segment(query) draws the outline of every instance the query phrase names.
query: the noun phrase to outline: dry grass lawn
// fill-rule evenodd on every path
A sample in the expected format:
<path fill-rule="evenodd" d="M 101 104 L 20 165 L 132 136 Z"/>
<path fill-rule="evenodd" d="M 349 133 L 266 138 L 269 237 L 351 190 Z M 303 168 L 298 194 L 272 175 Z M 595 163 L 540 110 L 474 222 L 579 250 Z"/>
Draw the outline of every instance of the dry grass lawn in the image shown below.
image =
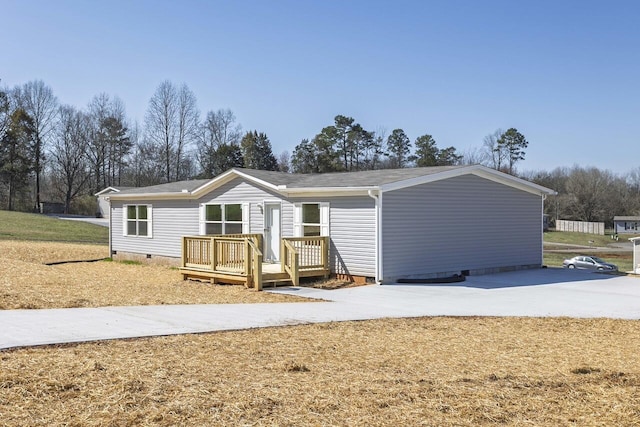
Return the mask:
<path fill-rule="evenodd" d="M 3 425 L 58 426 L 202 426 L 206 425 L 297 426 L 307 425 L 392 426 L 635 426 L 640 425 L 640 325 L 638 321 L 510 318 L 426 318 L 325 324 L 24 349 L 0 352 L 0 419 Z"/>
<path fill-rule="evenodd" d="M 241 303 L 309 301 L 301 298 L 247 290 L 241 286 L 215 286 L 193 281 L 183 281 L 177 270 L 157 265 L 135 265 L 113 262 L 74 263 L 48 266 L 43 264 L 51 262 L 105 258 L 109 254 L 106 246 L 77 244 L 16 241 L 0 241 L 0 309 L 86 307 L 137 305 Z"/>

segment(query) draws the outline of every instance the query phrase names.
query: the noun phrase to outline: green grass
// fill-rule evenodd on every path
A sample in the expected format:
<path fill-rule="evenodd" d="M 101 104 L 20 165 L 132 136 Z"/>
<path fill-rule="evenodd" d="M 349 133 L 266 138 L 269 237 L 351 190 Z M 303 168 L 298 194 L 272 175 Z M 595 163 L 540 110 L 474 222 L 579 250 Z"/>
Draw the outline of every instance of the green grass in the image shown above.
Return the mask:
<path fill-rule="evenodd" d="M 571 232 L 565 232 L 549 231 L 544 233 L 544 243 L 557 243 L 572 244 L 588 246 L 592 246 L 605 247 L 610 244 L 618 242 L 612 239 L 610 234 L 600 235 Z M 628 242 L 628 238 L 636 236 L 634 235 L 619 235 L 619 242 Z M 593 240 L 593 244 L 589 242 Z"/>
<path fill-rule="evenodd" d="M 621 272 L 633 270 L 633 258 L 632 251 L 598 252 L 592 249 L 581 250 L 580 248 L 573 248 L 566 246 L 571 252 L 565 253 L 559 253 L 549 252 L 549 249 L 560 249 L 561 247 L 554 245 L 545 247 L 544 258 L 543 263 L 548 266 L 562 266 L 563 260 L 580 255 L 594 255 L 600 257 L 606 261 L 617 265 Z M 612 239 L 610 234 L 599 235 L 571 232 L 565 232 L 549 231 L 544 233 L 544 243 L 551 243 L 573 245 L 581 245 L 587 247 L 606 247 L 613 244 L 627 242 L 629 237 L 636 237 L 636 235 L 619 235 L 618 241 Z"/>
<path fill-rule="evenodd" d="M 108 244 L 108 228 L 79 221 L 71 221 L 48 217 L 43 215 L 5 211 L 0 211 L 0 239 L 5 240 L 19 240 L 65 242 L 83 243 L 104 244 Z"/>
<path fill-rule="evenodd" d="M 564 260 L 580 255 L 593 255 L 618 266 L 619 271 L 624 272 L 633 270 L 633 266 L 632 253 L 602 253 L 594 252 L 584 253 L 580 252 L 564 253 L 556 253 L 544 251 L 543 264 L 552 267 L 561 267 Z"/>

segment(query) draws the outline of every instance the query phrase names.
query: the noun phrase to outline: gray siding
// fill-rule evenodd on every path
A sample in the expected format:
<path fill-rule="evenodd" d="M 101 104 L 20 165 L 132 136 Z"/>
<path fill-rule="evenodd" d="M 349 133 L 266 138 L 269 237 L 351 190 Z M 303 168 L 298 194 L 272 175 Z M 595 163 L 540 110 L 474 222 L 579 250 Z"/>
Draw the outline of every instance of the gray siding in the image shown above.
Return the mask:
<path fill-rule="evenodd" d="M 196 201 L 179 200 L 147 201 L 139 202 L 139 204 L 152 204 L 152 237 L 123 236 L 123 204 L 138 204 L 132 201 L 125 202 L 112 200 L 111 223 L 112 243 L 112 250 L 126 252 L 174 257 L 181 257 L 181 235 L 198 235 L 199 219 L 198 205 Z"/>
<path fill-rule="evenodd" d="M 330 230 L 331 244 L 330 257 L 333 272 L 371 277 L 375 276 L 375 212 L 373 199 L 365 196 L 354 197 L 306 198 L 287 199 L 268 190 L 238 178 L 225 184 L 198 200 L 184 201 L 145 201 L 140 203 L 153 205 L 153 238 L 123 236 L 122 211 L 123 204 L 136 204 L 134 201 L 121 202 L 112 201 L 112 249 L 118 251 L 174 257 L 179 257 L 181 248 L 181 235 L 199 235 L 199 207 L 201 203 L 250 203 L 250 232 L 262 234 L 264 226 L 263 214 L 259 208 L 259 204 L 268 201 L 281 201 L 281 231 L 283 237 L 293 237 L 294 203 L 301 202 L 330 202 Z"/>
<path fill-rule="evenodd" d="M 330 202 L 329 215 L 330 219 L 331 251 L 331 262 L 333 271 L 337 273 L 369 277 L 375 277 L 375 203 L 372 198 L 365 196 L 357 197 L 337 197 L 321 200 Z"/>
<path fill-rule="evenodd" d="M 384 193 L 382 204 L 382 220 L 383 280 L 388 281 L 404 276 L 473 270 L 536 265 L 542 265 L 542 202 L 541 197 L 472 175 L 466 175 L 431 183 Z"/>
<path fill-rule="evenodd" d="M 267 201 L 282 201 L 282 206 L 281 215 L 282 227 L 281 231 L 283 237 L 289 236 L 293 236 L 293 205 L 281 196 L 266 189 L 238 178 L 231 181 L 225 184 L 199 199 L 197 203 L 240 203 L 250 203 L 250 233 L 263 233 L 264 227 L 264 215 L 260 210 L 258 204 Z"/>

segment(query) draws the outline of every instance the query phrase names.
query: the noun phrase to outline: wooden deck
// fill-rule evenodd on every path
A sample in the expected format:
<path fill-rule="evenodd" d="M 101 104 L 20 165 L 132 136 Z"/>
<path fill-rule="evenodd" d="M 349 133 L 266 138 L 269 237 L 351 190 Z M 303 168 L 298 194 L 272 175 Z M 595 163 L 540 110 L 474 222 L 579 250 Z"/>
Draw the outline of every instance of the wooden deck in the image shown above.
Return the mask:
<path fill-rule="evenodd" d="M 280 252 L 281 260 L 280 264 L 263 263 L 262 244 L 262 234 L 239 234 L 233 235 L 199 236 L 182 236 L 182 259 L 180 271 L 184 279 L 193 279 L 208 280 L 212 283 L 239 283 L 259 291 L 265 283 L 289 282 L 297 286 L 301 277 L 329 277 L 329 237 L 282 238 Z"/>

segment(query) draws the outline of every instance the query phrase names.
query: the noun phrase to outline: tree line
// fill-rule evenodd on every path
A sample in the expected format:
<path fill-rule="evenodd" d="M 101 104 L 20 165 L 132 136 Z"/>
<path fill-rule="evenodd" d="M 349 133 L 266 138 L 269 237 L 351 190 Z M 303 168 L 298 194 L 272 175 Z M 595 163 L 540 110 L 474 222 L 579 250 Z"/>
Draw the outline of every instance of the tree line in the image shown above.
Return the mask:
<path fill-rule="evenodd" d="M 42 201 L 63 202 L 65 213 L 74 211 L 89 214 L 95 213 L 93 194 L 110 186 L 146 186 L 188 179 L 213 177 L 232 167 L 241 167 L 271 170 L 281 170 L 267 134 L 256 130 L 244 132 L 230 109 L 208 111 L 202 119 L 195 95 L 186 85 L 176 85 L 169 81 L 162 81 L 151 98 L 142 124 L 129 120 L 122 100 L 104 93 L 96 95 L 84 109 L 60 103 L 50 87 L 38 79 L 13 88 L 0 88 L 0 209 L 37 211 Z"/>
<path fill-rule="evenodd" d="M 397 128 L 388 133 L 381 126 L 375 130 L 366 129 L 352 117 L 337 115 L 331 123 L 310 139 L 302 139 L 293 149 L 291 155 L 286 151 L 275 156 L 268 135 L 257 130 L 244 131 L 231 110 L 221 109 L 200 114 L 195 95 L 186 84 L 177 85 L 167 80 L 160 83 L 150 100 L 142 123 L 130 120 L 121 99 L 104 93 L 95 95 L 84 109 L 60 103 L 50 87 L 38 79 L 12 88 L 0 88 L 0 209 L 31 211 L 38 209 L 41 201 L 62 202 L 66 212 L 92 214 L 96 206 L 93 194 L 109 186 L 144 186 L 195 178 L 211 178 L 233 167 L 301 173 L 313 173 L 470 164 L 480 164 L 527 179 L 556 190 L 559 194 L 548 199 L 544 209 L 554 218 L 612 222 L 613 215 L 631 215 L 640 213 L 640 168 L 624 177 L 594 168 L 559 168 L 552 171 L 519 172 L 516 167 L 524 160 L 529 142 L 517 129 L 497 130 L 485 137 L 479 146 L 461 154 L 454 146 L 440 148 L 433 135 L 425 133 L 412 140 L 403 129 Z"/>

